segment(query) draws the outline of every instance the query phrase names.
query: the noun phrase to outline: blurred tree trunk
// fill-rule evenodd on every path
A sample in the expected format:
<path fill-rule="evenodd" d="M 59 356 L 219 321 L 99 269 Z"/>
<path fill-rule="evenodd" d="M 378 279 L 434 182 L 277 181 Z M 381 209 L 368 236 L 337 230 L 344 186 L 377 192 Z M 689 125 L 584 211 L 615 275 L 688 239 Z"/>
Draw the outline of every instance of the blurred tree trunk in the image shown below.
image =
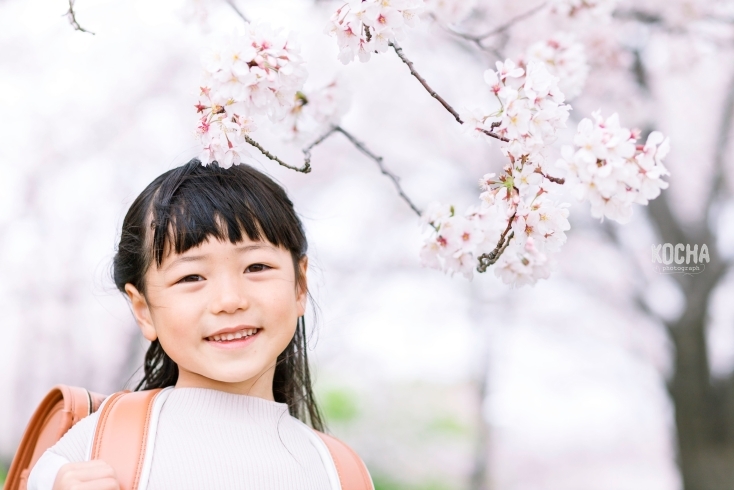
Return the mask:
<path fill-rule="evenodd" d="M 707 245 L 711 261 L 701 273 L 694 275 L 673 274 L 672 278 L 677 282 L 685 297 L 685 308 L 679 319 L 664 322 L 675 348 L 673 377 L 668 381 L 668 389 L 674 406 L 678 448 L 678 463 L 685 490 L 734 490 L 734 373 L 723 379 L 712 379 L 708 358 L 706 338 L 706 325 L 709 318 L 709 304 L 713 292 L 730 265 L 723 261 L 716 249 L 715 223 L 710 219 L 712 210 L 730 197 L 726 184 L 726 167 L 730 137 L 734 118 L 734 72 L 730 72 L 730 81 L 724 94 L 715 146 L 711 187 L 702 217 L 693 225 L 685 225 L 673 214 L 669 201 L 669 191 L 664 192 L 648 204 L 648 213 L 662 243 Z M 635 61 L 631 74 L 641 89 L 652 97 L 648 74 L 639 52 L 635 52 Z"/>
<path fill-rule="evenodd" d="M 706 325 L 709 318 L 709 305 L 712 293 L 727 271 L 728 264 L 723 262 L 716 249 L 715 223 L 710 220 L 711 210 L 725 199 L 725 166 L 734 112 L 734 76 L 732 76 L 724 101 L 714 156 L 712 185 L 704 215 L 694 227 L 686 227 L 673 215 L 666 192 L 649 203 L 649 213 L 663 243 L 700 245 L 706 244 L 709 249 L 711 261 L 700 274 L 685 276 L 677 273 L 672 276 L 680 287 L 686 298 L 685 310 L 677 320 L 665 322 L 671 339 L 675 347 L 675 368 L 668 387 L 675 409 L 678 446 L 678 461 L 685 490 L 723 490 L 734 489 L 734 373 L 725 379 L 712 379 L 708 358 L 706 338 Z M 646 87 L 644 81 L 639 85 Z"/>
<path fill-rule="evenodd" d="M 713 236 L 709 232 L 693 235 L 682 233 L 682 229 L 672 218 L 664 196 L 650 208 L 664 243 L 674 243 L 707 244 L 711 253 L 711 261 L 700 274 L 689 276 L 675 275 L 676 279 L 686 298 L 685 310 L 679 319 L 665 323 L 675 347 L 675 368 L 668 387 L 674 405 L 678 442 L 678 459 L 685 490 L 719 490 L 734 489 L 734 374 L 722 380 L 712 378 L 709 366 L 706 339 L 706 330 L 711 294 L 727 270 L 716 252 Z"/>
<path fill-rule="evenodd" d="M 475 380 L 475 384 L 479 401 L 478 405 L 477 428 L 474 450 L 474 458 L 472 472 L 470 476 L 469 490 L 489 490 L 488 480 L 489 481 L 488 467 L 489 457 L 489 427 L 484 410 L 487 396 L 488 380 L 488 376 L 485 370 L 484 375 Z"/>
<path fill-rule="evenodd" d="M 474 442 L 472 468 L 469 480 L 468 490 L 490 490 L 491 484 L 489 465 L 490 455 L 490 425 L 485 408 L 488 395 L 489 383 L 491 331 L 486 322 L 490 315 L 487 310 L 493 309 L 496 303 L 486 298 L 478 282 L 474 281 L 469 286 L 471 296 L 470 311 L 476 330 L 478 345 L 476 372 L 472 383 L 477 401 L 476 430 Z M 508 296 L 505 300 L 506 305 L 510 300 Z"/>
<path fill-rule="evenodd" d="M 669 383 L 669 389 L 675 409 L 675 417 L 678 440 L 678 459 L 685 490 L 717 490 L 734 489 L 734 375 L 722 381 L 711 379 L 708 360 L 705 333 L 709 296 L 724 269 L 720 267 L 716 272 L 712 266 L 700 274 L 692 277 L 685 292 L 688 304 L 681 318 L 667 325 L 675 347 L 675 371 Z"/>

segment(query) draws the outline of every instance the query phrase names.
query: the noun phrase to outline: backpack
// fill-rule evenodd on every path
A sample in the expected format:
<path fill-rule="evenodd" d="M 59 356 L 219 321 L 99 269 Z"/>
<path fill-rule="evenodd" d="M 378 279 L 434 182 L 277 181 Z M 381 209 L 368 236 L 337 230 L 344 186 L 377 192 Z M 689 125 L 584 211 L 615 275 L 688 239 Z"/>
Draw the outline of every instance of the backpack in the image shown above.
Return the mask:
<path fill-rule="evenodd" d="M 113 467 L 119 480 L 121 490 L 137 490 L 143 465 L 149 425 L 154 399 L 161 389 L 157 389 L 133 392 L 126 390 L 106 396 L 78 387 L 57 384 L 43 399 L 30 420 L 9 470 L 3 490 L 26 490 L 30 471 L 45 451 L 52 446 L 78 421 L 96 411 L 102 406 L 91 450 L 91 459 L 102 459 Z M 363 462 L 354 451 L 338 439 L 318 431 L 314 431 L 324 443 L 334 462 L 342 490 L 374 490 L 370 476 Z"/>

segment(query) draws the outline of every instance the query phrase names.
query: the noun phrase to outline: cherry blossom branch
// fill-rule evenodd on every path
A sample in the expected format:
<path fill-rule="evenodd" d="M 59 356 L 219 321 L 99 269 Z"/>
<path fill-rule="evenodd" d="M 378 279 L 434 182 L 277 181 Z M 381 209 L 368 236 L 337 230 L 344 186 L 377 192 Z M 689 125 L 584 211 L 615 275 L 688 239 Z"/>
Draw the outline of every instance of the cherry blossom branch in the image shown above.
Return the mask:
<path fill-rule="evenodd" d="M 550 181 L 561 185 L 565 184 L 565 179 L 563 178 L 554 177 L 546 174 L 539 169 L 535 171 L 540 174 L 544 177 Z"/>
<path fill-rule="evenodd" d="M 475 35 L 462 32 L 447 26 L 446 29 L 453 34 L 476 43 L 481 43 L 481 41 L 488 38 L 505 32 L 519 22 L 534 15 L 546 7 L 547 3 L 546 0 L 540 4 L 527 11 L 516 16 L 504 23 L 482 34 Z M 485 48 L 480 45 L 483 49 Z"/>
<path fill-rule="evenodd" d="M 412 62 L 405 55 L 401 47 L 399 47 L 395 41 L 391 41 L 387 44 L 393 48 L 398 56 L 408 67 L 412 75 L 416 78 L 432 97 L 436 99 L 446 110 L 450 112 L 459 123 L 464 124 L 458 112 L 454 109 L 438 94 L 430 87 L 422 76 L 416 71 Z"/>
<path fill-rule="evenodd" d="M 661 15 L 634 9 L 618 9 L 613 12 L 613 17 L 622 20 L 630 20 L 656 27 L 662 31 L 673 35 L 684 36 L 695 36 L 707 41 L 721 48 L 731 48 L 731 41 L 727 38 L 721 39 L 710 33 L 706 33 L 698 29 L 694 30 L 687 26 L 680 26 L 672 25 Z M 727 19 L 718 18 L 710 16 L 704 16 L 700 19 L 712 22 L 726 22 Z"/>
<path fill-rule="evenodd" d="M 515 212 L 509 219 L 506 229 L 502 233 L 495 249 L 488 253 L 483 254 L 478 257 L 479 264 L 477 267 L 477 272 L 484 273 L 489 266 L 494 264 L 497 261 L 509 244 L 515 233 L 510 231 L 515 216 Z"/>
<path fill-rule="evenodd" d="M 310 160 L 305 162 L 303 166 L 301 167 L 292 166 L 284 162 L 266 150 L 257 142 L 247 135 L 243 136 L 248 143 L 256 148 L 264 155 L 270 159 L 285 167 L 298 172 L 304 173 L 308 173 L 311 171 Z"/>
<path fill-rule="evenodd" d="M 316 146 L 320 144 L 325 140 L 332 134 L 334 134 L 337 130 L 335 126 L 332 126 L 329 130 L 322 135 L 309 145 L 302 150 L 304 157 L 304 163 L 310 165 L 311 157 L 311 150 Z"/>
<path fill-rule="evenodd" d="M 446 101 L 429 86 L 424 78 L 416 71 L 412 62 L 405 55 L 401 47 L 394 41 L 391 41 L 387 44 L 393 48 L 398 56 L 408 67 L 412 75 L 417 79 L 430 95 L 438 101 L 448 112 L 452 114 L 458 123 L 463 124 L 464 123 L 457 111 L 450 106 Z M 508 142 L 510 140 L 491 131 L 481 130 L 486 134 L 501 141 Z"/>
<path fill-rule="evenodd" d="M 94 35 L 95 33 L 87 30 L 82 27 L 77 20 L 75 14 L 74 10 L 74 6 L 75 0 L 69 0 L 69 6 L 68 11 L 63 15 L 66 15 L 70 23 L 73 27 L 76 30 Z"/>
<path fill-rule="evenodd" d="M 244 14 L 236 5 L 233 0 L 225 0 L 236 13 L 245 23 L 249 23 L 250 21 L 249 20 Z"/>
<path fill-rule="evenodd" d="M 383 162 L 383 157 L 376 155 L 367 148 L 364 144 L 359 141 L 350 133 L 340 126 L 334 126 L 333 130 L 341 133 L 358 149 L 365 155 L 376 162 L 382 174 L 391 179 L 399 195 L 419 217 L 423 214 L 404 192 L 399 182 L 400 179 L 396 175 L 386 168 Z"/>
<path fill-rule="evenodd" d="M 405 193 L 400 185 L 398 177 L 386 168 L 383 162 L 383 158 L 372 153 L 364 144 L 359 141 L 349 132 L 339 126 L 332 126 L 330 129 L 302 150 L 304 157 L 304 164 L 300 167 L 293 166 L 284 162 L 266 150 L 258 143 L 250 137 L 245 134 L 245 140 L 251 145 L 255 147 L 264 155 L 270 159 L 285 167 L 298 172 L 307 173 L 311 172 L 311 150 L 336 132 L 340 132 L 358 149 L 364 154 L 376 162 L 382 174 L 391 179 L 400 196 L 420 218 L 421 212 Z M 225 0 L 243 21 L 249 22 L 246 16 L 237 7 L 233 0 Z M 459 115 L 449 108 L 456 115 L 457 119 Z M 367 33 L 369 36 L 369 29 Z"/>
<path fill-rule="evenodd" d="M 359 141 L 349 132 L 340 126 L 331 126 L 331 128 L 318 138 L 306 147 L 302 149 L 304 156 L 306 165 L 310 165 L 311 155 L 311 150 L 316 146 L 325 141 L 328 137 L 337 132 L 342 134 L 359 150 L 371 159 L 376 162 L 382 174 L 386 175 L 393 183 L 399 195 L 419 217 L 423 214 L 420 210 L 409 198 L 400 185 L 399 181 L 399 177 L 386 168 L 383 162 L 383 157 L 376 155 L 367 148 L 364 144 Z"/>

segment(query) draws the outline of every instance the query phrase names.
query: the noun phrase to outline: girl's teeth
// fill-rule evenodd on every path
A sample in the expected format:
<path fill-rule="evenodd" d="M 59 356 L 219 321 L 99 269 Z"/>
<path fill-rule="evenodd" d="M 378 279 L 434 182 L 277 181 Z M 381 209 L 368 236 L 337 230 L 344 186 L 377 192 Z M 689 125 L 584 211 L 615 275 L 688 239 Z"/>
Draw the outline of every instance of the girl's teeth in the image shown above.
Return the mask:
<path fill-rule="evenodd" d="M 257 329 L 246 329 L 241 331 L 240 331 L 223 335 L 218 335 L 210 337 L 209 339 L 215 341 L 229 341 L 233 340 L 238 339 L 252 335 L 256 333 Z"/>

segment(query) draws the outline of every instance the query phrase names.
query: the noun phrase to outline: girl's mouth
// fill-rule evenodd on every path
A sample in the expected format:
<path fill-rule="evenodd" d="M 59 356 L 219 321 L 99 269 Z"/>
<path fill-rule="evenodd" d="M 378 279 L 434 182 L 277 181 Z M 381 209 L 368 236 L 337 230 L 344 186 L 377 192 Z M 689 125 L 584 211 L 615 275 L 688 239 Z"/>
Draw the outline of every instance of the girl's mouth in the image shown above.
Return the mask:
<path fill-rule="evenodd" d="M 230 349 L 243 347 L 253 342 L 261 330 L 261 328 L 254 329 L 246 329 L 233 335 L 232 334 L 226 335 L 208 337 L 204 339 L 211 345 L 218 348 Z"/>

